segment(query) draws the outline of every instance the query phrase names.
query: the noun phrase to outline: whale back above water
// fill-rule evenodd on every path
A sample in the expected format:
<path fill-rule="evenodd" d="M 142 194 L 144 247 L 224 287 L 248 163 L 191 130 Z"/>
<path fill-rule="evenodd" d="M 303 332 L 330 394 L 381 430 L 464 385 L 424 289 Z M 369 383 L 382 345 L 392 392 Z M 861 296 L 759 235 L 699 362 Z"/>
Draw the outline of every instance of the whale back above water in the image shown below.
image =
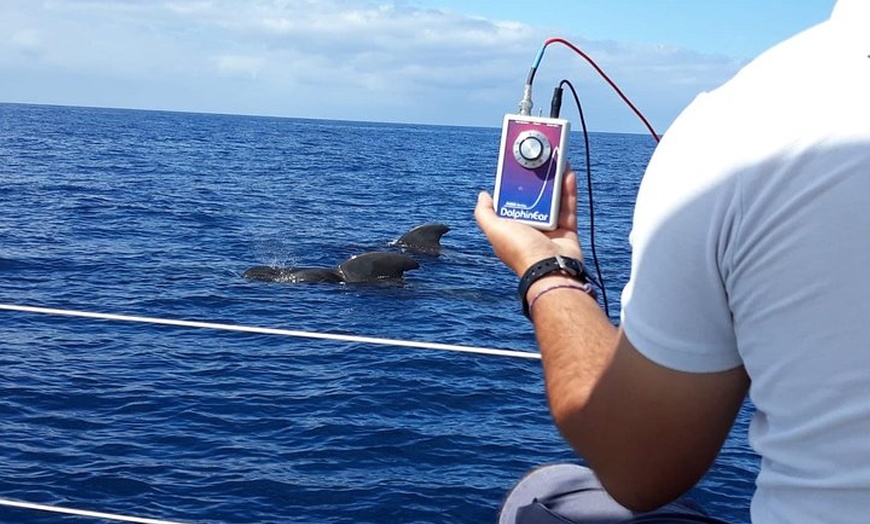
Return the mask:
<path fill-rule="evenodd" d="M 434 255 L 439 255 L 441 251 L 440 238 L 451 229 L 447 226 L 439 223 L 428 223 L 417 226 L 400 237 L 395 244 L 409 251 L 425 254 Z"/>
<path fill-rule="evenodd" d="M 372 251 L 353 256 L 333 268 L 293 268 L 269 266 L 254 266 L 244 272 L 242 277 L 252 280 L 291 283 L 358 283 L 397 280 L 401 279 L 405 271 L 416 269 L 420 267 L 417 261 L 404 253 L 394 252 Z M 440 238 L 451 229 L 441 223 L 425 223 L 408 231 L 392 244 L 408 252 L 438 256 L 441 251 Z"/>
<path fill-rule="evenodd" d="M 371 252 L 354 256 L 339 265 L 337 269 L 344 282 L 353 283 L 387 279 L 396 279 L 401 278 L 406 270 L 418 269 L 419 265 L 414 259 L 401 253 L 379 252 Z"/>
<path fill-rule="evenodd" d="M 343 282 L 342 276 L 336 269 L 326 268 L 293 268 L 266 266 L 254 266 L 244 272 L 243 277 L 250 280 L 278 282 L 292 283 L 309 282 L 321 282 L 334 283 Z"/>
<path fill-rule="evenodd" d="M 350 258 L 335 268 L 292 268 L 265 266 L 254 266 L 244 272 L 243 277 L 252 280 L 291 283 L 361 283 L 400 279 L 405 271 L 419 268 L 419 264 L 409 256 L 400 253 L 382 252 L 367 252 Z"/>

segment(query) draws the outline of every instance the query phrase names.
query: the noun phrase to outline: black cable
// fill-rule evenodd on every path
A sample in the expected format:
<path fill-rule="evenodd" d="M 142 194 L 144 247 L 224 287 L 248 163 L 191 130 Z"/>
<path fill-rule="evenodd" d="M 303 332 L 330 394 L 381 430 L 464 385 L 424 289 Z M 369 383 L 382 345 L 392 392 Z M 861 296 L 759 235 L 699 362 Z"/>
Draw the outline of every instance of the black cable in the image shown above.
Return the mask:
<path fill-rule="evenodd" d="M 529 86 L 533 84 L 537 69 L 537 67 L 533 66 L 531 68 L 527 77 L 526 85 Z"/>
<path fill-rule="evenodd" d="M 591 173 L 591 160 L 588 131 L 581 102 L 574 87 L 570 81 L 566 80 L 562 80 L 556 90 L 558 93 L 558 104 L 557 106 L 556 93 L 554 91 L 554 99 L 551 105 L 551 117 L 557 118 L 561 108 L 561 91 L 563 85 L 567 85 L 571 91 L 576 105 L 578 109 L 584 140 L 584 146 L 586 170 L 589 222 L 589 235 L 590 245 L 593 261 L 598 279 L 598 282 L 592 281 L 600 290 L 603 303 L 606 315 L 610 318 L 609 304 L 602 274 L 596 249 L 595 234 L 594 208 Z"/>

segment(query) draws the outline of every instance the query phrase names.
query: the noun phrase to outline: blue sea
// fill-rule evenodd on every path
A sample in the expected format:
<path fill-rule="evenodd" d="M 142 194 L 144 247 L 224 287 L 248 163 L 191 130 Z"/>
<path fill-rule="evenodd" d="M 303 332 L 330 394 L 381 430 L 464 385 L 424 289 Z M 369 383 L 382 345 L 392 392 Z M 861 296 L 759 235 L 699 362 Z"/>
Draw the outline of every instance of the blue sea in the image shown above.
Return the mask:
<path fill-rule="evenodd" d="M 479 189 L 491 189 L 499 138 L 498 128 L 475 128 L 9 104 L 0 104 L 0 303 L 72 310 L 536 352 L 534 335 L 516 300 L 516 278 L 494 255 L 471 215 Z M 526 470 L 539 464 L 576 459 L 550 423 L 539 360 L 420 348 L 149 324 L 6 310 L 0 312 L 0 499 L 192 523 L 494 523 L 501 497 Z M 629 267 L 628 232 L 637 185 L 656 143 L 647 135 L 590 134 L 596 246 L 614 321 Z M 448 224 L 441 257 L 419 256 L 420 269 L 407 272 L 401 285 L 288 284 L 248 281 L 241 274 L 252 265 L 330 267 L 359 252 L 387 249 L 404 232 L 427 221 Z M 758 462 L 744 441 L 751 408 L 747 404 L 714 468 L 691 494 L 715 516 L 745 523 Z M 2 523 L 90 522 L 85 518 L 0 506 Z M 582 176 L 586 166 L 582 135 L 573 133 L 569 160 Z M 581 235 L 589 246 L 585 180 L 581 188 Z"/>

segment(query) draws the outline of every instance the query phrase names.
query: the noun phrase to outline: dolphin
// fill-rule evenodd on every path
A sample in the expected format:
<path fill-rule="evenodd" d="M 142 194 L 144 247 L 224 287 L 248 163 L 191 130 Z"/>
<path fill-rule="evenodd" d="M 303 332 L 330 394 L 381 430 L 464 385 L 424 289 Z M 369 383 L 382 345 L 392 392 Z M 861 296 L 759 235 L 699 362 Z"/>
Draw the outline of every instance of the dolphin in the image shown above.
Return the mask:
<path fill-rule="evenodd" d="M 400 279 L 405 271 L 419 268 L 419 264 L 409 256 L 400 253 L 380 252 L 367 252 L 350 258 L 333 268 L 294 268 L 263 266 L 254 266 L 244 272 L 243 277 L 252 280 L 294 283 L 324 282 L 331 283 L 361 283 Z"/>
<path fill-rule="evenodd" d="M 451 229 L 447 226 L 439 223 L 428 223 L 417 226 L 400 237 L 394 244 L 401 247 L 406 250 L 411 252 L 438 256 L 441 251 L 440 238 Z"/>

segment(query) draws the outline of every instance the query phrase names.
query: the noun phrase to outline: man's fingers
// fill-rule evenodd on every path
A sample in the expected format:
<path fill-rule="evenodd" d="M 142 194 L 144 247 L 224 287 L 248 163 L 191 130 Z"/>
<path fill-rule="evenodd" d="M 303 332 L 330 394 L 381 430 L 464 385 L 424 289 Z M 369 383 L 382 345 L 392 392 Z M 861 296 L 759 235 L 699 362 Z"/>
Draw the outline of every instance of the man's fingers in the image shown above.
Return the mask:
<path fill-rule="evenodd" d="M 576 209 L 577 203 L 577 195 L 576 176 L 572 169 L 565 173 L 563 182 L 561 202 L 560 203 L 560 212 L 558 222 L 560 229 L 565 229 L 571 231 L 576 231 L 577 225 Z"/>
<path fill-rule="evenodd" d="M 479 226 L 486 232 L 484 228 L 484 225 L 496 217 L 493 207 L 492 197 L 486 191 L 481 191 L 478 196 L 477 205 L 476 205 L 474 214 Z"/>

